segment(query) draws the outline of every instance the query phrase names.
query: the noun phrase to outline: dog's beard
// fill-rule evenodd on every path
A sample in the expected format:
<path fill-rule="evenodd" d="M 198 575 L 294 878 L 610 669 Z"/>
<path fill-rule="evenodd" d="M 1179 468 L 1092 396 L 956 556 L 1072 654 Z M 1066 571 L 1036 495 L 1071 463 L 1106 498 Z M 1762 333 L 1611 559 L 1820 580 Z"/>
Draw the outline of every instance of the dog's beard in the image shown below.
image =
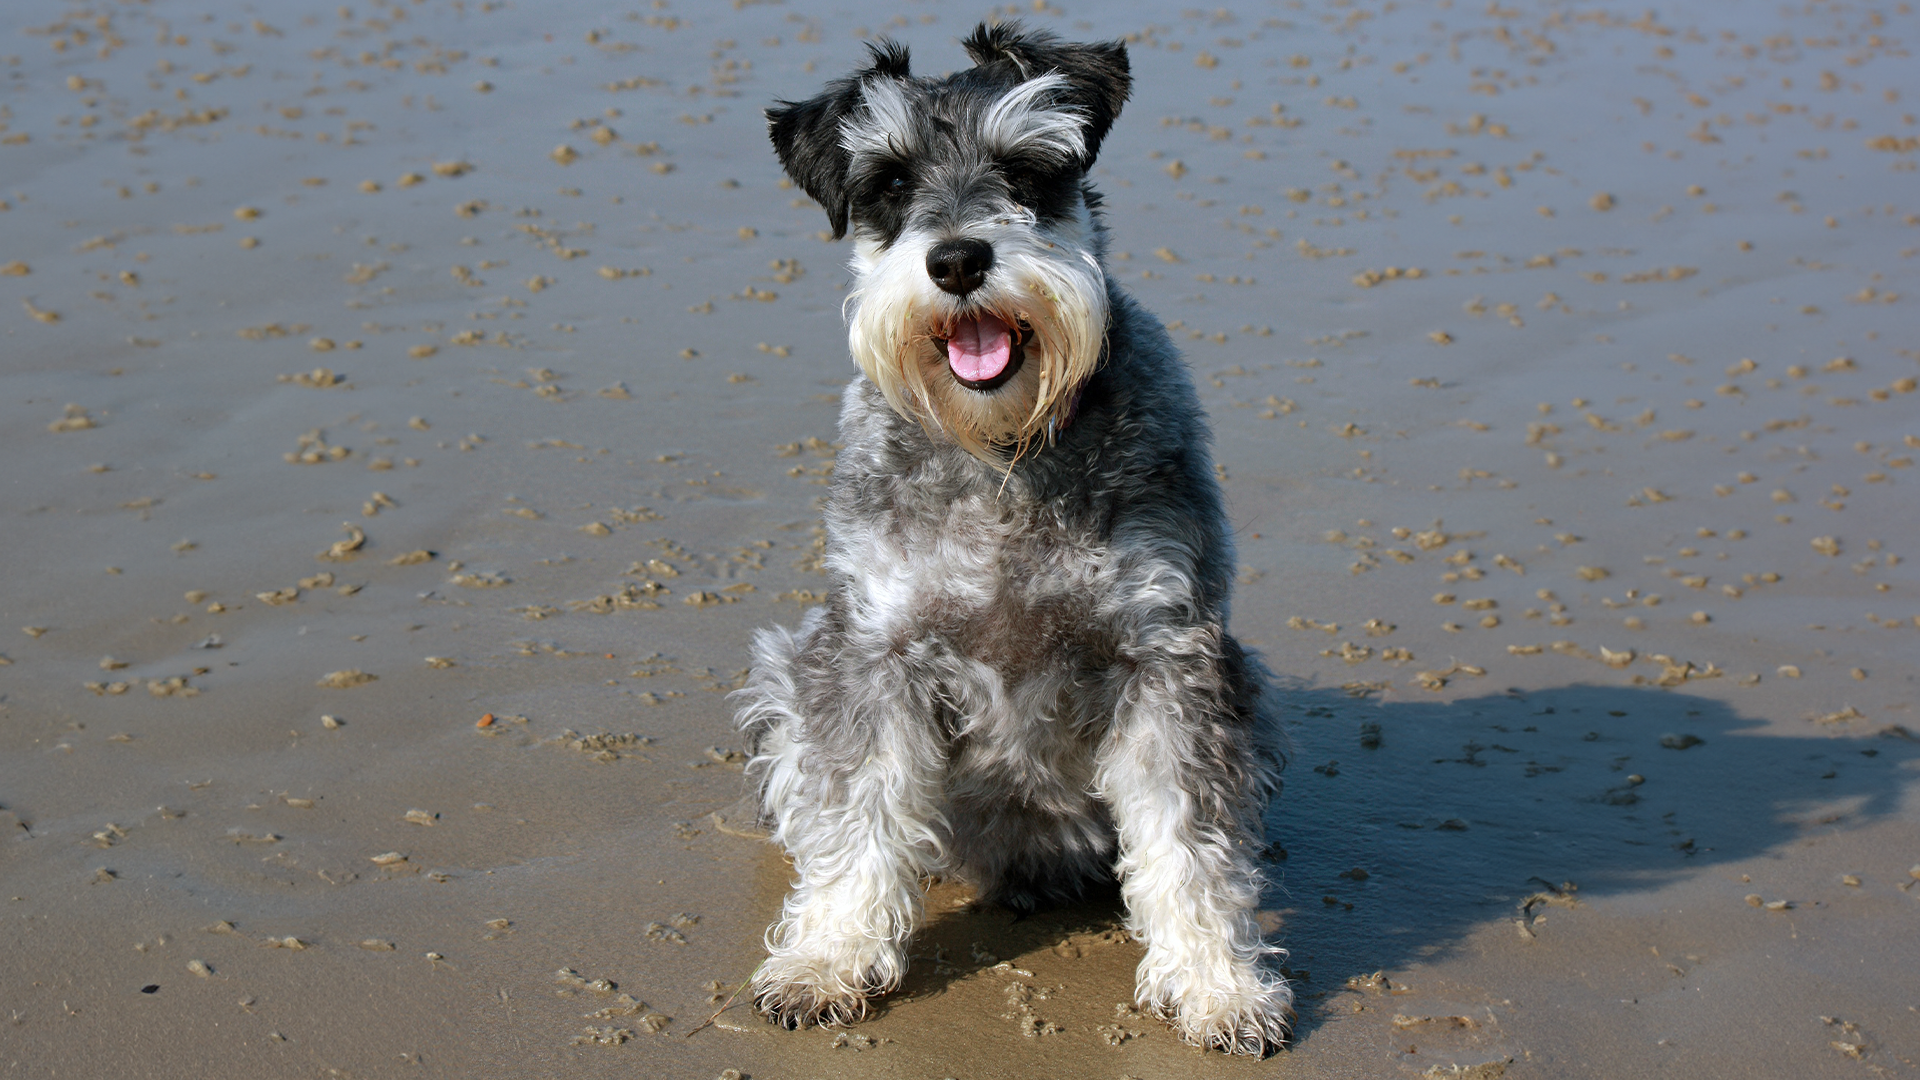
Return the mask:
<path fill-rule="evenodd" d="M 990 464 L 1001 466 L 1068 421 L 1079 389 L 1100 362 L 1108 313 L 1104 277 L 1094 253 L 1076 236 L 1042 235 L 1027 215 L 976 226 L 961 234 L 990 242 L 995 256 L 985 284 L 963 298 L 942 292 L 927 276 L 925 258 L 933 238 L 909 232 L 885 249 L 863 239 L 855 255 L 856 288 L 848 297 L 850 350 L 855 361 L 897 412 Z M 994 320 L 1010 328 L 1010 353 L 1005 368 L 983 379 L 969 380 L 960 372 L 974 357 L 970 348 L 959 361 L 949 355 L 953 337 L 995 331 Z"/>

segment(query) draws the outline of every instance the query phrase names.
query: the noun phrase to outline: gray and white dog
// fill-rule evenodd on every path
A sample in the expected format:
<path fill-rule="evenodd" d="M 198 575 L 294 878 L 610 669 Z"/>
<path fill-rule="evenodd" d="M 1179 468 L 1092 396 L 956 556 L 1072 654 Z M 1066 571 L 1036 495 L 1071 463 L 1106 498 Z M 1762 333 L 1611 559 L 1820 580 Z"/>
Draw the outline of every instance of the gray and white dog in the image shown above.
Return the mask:
<path fill-rule="evenodd" d="M 740 714 L 763 818 L 793 857 L 797 879 L 753 980 L 758 1009 L 783 1026 L 845 1023 L 865 1015 L 868 999 L 901 983 L 926 877 L 952 874 L 975 885 L 980 898 L 1020 909 L 1073 898 L 1088 884 L 1118 878 L 1131 932 L 1145 947 L 1135 997 L 1196 1045 L 1262 1055 L 1286 1040 L 1292 996 L 1256 923 L 1260 815 L 1277 782 L 1281 738 L 1264 669 L 1227 632 L 1232 555 L 1205 422 L 1187 371 L 1163 328 L 1104 272 L 1105 232 L 1087 173 L 1131 86 L 1123 44 L 1075 44 L 1007 24 L 978 27 L 964 43 L 976 66 L 941 79 L 911 77 L 907 49 L 890 41 L 871 47 L 871 64 L 808 100 L 769 109 L 771 139 L 787 174 L 825 208 L 837 237 L 853 230 L 855 283 L 847 301 L 851 351 L 863 374 L 846 389 L 826 519 L 830 596 L 794 629 L 760 632 Z"/>

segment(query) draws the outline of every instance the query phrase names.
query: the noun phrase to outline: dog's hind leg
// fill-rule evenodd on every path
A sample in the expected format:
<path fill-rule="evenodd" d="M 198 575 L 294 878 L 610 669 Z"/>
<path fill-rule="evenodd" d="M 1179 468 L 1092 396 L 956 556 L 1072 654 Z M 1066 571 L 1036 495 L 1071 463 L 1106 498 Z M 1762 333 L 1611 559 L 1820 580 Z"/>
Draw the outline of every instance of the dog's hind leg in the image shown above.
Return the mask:
<path fill-rule="evenodd" d="M 1169 1021 L 1190 1044 L 1261 1056 L 1286 1042 L 1292 992 L 1266 961 L 1278 950 L 1264 942 L 1254 917 L 1262 882 L 1254 861 L 1254 816 L 1267 784 L 1254 749 L 1258 739 L 1236 680 L 1237 647 L 1214 627 L 1162 626 L 1142 633 L 1136 647 L 1125 650 L 1133 664 L 1124 677 L 1113 727 L 1100 753 L 1095 787 L 1112 812 L 1120 846 L 1119 869 L 1131 932 L 1145 943 L 1146 953 L 1137 971 L 1136 1001 Z"/>
<path fill-rule="evenodd" d="M 848 1023 L 865 1015 L 868 997 L 897 987 L 906 970 L 905 944 L 921 912 L 921 880 L 941 851 L 940 782 L 946 759 L 934 731 L 930 702 L 913 699 L 912 688 L 924 685 L 897 655 L 878 663 L 855 687 L 839 683 L 835 671 L 845 645 L 816 615 L 804 628 L 805 642 L 778 630 L 761 635 L 740 721 L 757 745 L 748 769 L 760 784 L 763 816 L 794 859 L 796 880 L 779 919 L 765 935 L 769 955 L 752 978 L 757 1008 L 787 1028 Z"/>

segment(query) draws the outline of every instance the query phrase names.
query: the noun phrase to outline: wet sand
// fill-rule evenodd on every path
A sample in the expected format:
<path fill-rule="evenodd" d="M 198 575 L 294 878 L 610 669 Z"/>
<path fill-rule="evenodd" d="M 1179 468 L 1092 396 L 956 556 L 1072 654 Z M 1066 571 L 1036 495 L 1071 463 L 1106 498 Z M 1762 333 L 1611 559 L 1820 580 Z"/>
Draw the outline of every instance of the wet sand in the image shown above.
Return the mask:
<path fill-rule="evenodd" d="M 908 41 L 923 72 L 962 64 L 955 39 L 991 10 L 891 6 L 159 3 L 0 10 L 0 459 L 7 463 L 0 515 L 0 878 L 5 884 L 0 1056 L 9 1075 L 877 1077 L 1845 1077 L 1912 1073 L 1920 1048 L 1920 753 L 1916 704 L 1920 198 L 1911 4 L 1591 6 L 1293 2 L 1184 13 L 1139 3 L 1020 11 L 1074 39 L 1129 37 L 1137 89 L 1099 161 L 1118 274 L 1183 342 L 1212 418 L 1243 565 L 1234 626 L 1283 675 L 1297 752 L 1272 812 L 1269 918 L 1302 998 L 1297 1046 L 1263 1063 L 1200 1054 L 1127 1007 L 1137 955 L 1111 898 L 1019 921 L 937 884 L 908 985 L 847 1032 L 777 1032 L 738 1004 L 693 1034 L 750 971 L 787 881 L 781 857 L 728 816 L 742 784 L 728 706 L 754 627 L 793 620 L 826 583 L 813 558 L 845 359 L 843 245 L 823 241 L 824 214 L 779 177 L 758 109 L 844 73 L 879 32 Z"/>

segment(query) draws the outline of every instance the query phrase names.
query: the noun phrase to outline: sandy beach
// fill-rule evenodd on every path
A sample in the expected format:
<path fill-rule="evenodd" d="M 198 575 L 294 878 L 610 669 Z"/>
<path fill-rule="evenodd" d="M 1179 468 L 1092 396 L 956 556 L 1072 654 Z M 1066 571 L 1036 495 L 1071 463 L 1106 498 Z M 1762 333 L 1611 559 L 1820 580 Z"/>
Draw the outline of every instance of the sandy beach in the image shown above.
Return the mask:
<path fill-rule="evenodd" d="M 1644 5 L 1310 0 L 1187 10 L 1148 4 L 643 3 L 95 1 L 0 7 L 0 820 L 0 1075 L 26 1077 L 1184 1078 L 1866 1077 L 1920 1072 L 1920 392 L 1920 15 L 1910 3 Z M 1262 1062 L 1201 1053 L 1129 1005 L 1139 953 L 1112 898 L 1022 919 L 934 883 L 907 984 L 851 1029 L 780 1031 L 728 998 L 757 963 L 789 869 L 739 812 L 742 754 L 729 707 L 755 627 L 793 622 L 827 587 L 816 556 L 845 355 L 846 245 L 773 160 L 760 110 L 847 72 L 882 33 L 911 45 L 917 72 L 953 70 L 975 21 L 1017 16 L 1076 40 L 1127 39 L 1136 89 L 1098 161 L 1116 276 L 1172 329 L 1211 417 L 1241 565 L 1233 629 L 1279 673 L 1295 751 L 1269 817 L 1267 925 L 1300 996 L 1296 1045 Z"/>

